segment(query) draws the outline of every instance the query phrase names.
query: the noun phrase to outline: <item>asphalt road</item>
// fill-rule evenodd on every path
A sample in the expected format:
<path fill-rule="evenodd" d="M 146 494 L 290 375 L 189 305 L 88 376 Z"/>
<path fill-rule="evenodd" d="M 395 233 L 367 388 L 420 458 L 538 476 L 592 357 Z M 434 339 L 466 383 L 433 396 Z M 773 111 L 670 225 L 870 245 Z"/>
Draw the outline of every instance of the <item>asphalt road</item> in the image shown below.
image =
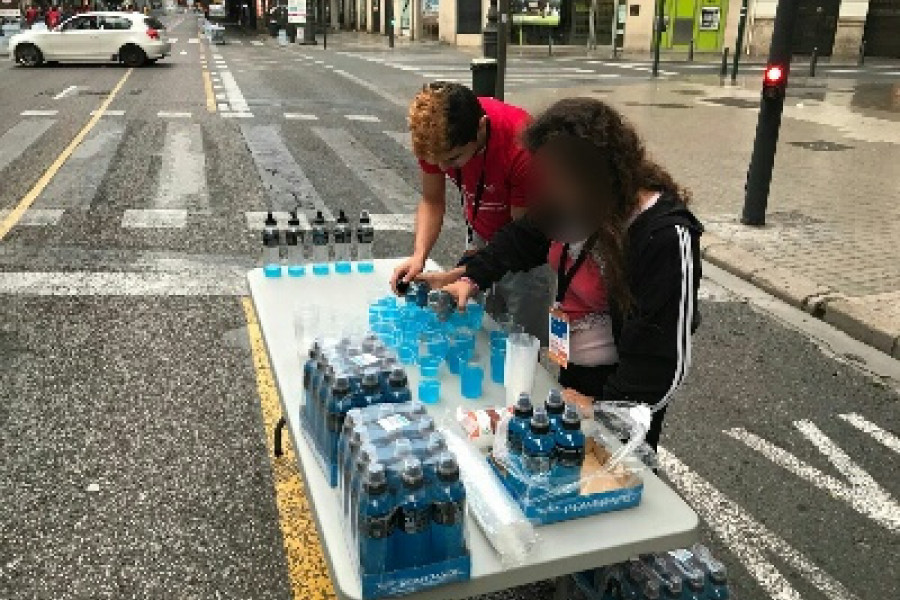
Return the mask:
<path fill-rule="evenodd" d="M 0 67 L 0 210 L 11 210 L 39 186 L 37 198 L 0 244 L 0 598 L 265 598 L 312 597 L 325 591 L 321 572 L 297 571 L 286 557 L 273 489 L 273 474 L 241 304 L 243 272 L 257 261 L 259 211 L 292 208 L 384 214 L 376 245 L 377 256 L 403 255 L 411 245 L 408 211 L 415 203 L 417 167 L 402 143 L 405 99 L 454 55 L 429 49 L 397 51 L 399 69 L 359 44 L 336 48 L 283 48 L 251 38 L 213 49 L 198 40 L 194 19 L 173 16 L 169 36 L 177 39 L 171 59 L 131 72 L 117 66 Z M 863 372 L 866 350 L 838 335 L 825 349 L 798 315 L 774 317 L 764 303 L 718 274 L 704 284 L 703 325 L 695 339 L 693 374 L 668 413 L 661 460 L 675 486 L 704 518 L 702 538 L 727 565 L 738 598 L 881 600 L 895 595 L 900 531 L 897 382 Z M 434 259 L 451 263 L 463 233 L 458 213 L 453 209 Z M 122 84 L 102 115 L 62 167 L 54 163 L 110 92 Z M 620 67 L 587 64 L 573 68 L 620 75 L 602 78 L 604 86 L 647 77 Z M 521 86 L 558 88 L 571 79 L 554 63 L 556 74 L 521 76 Z M 495 598 L 546 598 L 551 590 L 546 581 Z M 210 72 L 213 98 L 205 94 L 203 70 Z"/>

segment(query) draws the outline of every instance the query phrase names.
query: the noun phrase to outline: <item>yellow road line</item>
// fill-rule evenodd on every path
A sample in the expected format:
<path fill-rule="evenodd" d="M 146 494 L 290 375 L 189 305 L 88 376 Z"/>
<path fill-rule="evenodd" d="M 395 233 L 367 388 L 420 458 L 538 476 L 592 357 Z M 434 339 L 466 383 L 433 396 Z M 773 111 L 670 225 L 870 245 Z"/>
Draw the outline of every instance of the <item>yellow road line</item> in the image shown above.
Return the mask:
<path fill-rule="evenodd" d="M 101 118 L 132 72 L 134 68 L 129 68 L 101 104 L 94 114 L 32 187 L 12 210 L 0 223 L 0 240 L 4 239 L 9 232 L 19 221 L 25 213 L 40 195 L 59 170 Z"/>
<path fill-rule="evenodd" d="M 316 528 L 311 516 L 292 446 L 285 429 L 284 453 L 281 458 L 275 459 L 272 432 L 282 413 L 277 390 L 258 320 L 251 299 L 244 296 L 241 301 L 245 315 L 257 385 L 262 411 L 267 450 L 272 458 L 273 479 L 291 589 L 295 600 L 327 600 L 335 597 Z"/>
<path fill-rule="evenodd" d="M 212 113 L 216 112 L 216 102 L 213 91 L 212 84 L 209 72 L 204 68 L 202 72 L 206 97 L 206 104 L 208 112 Z"/>

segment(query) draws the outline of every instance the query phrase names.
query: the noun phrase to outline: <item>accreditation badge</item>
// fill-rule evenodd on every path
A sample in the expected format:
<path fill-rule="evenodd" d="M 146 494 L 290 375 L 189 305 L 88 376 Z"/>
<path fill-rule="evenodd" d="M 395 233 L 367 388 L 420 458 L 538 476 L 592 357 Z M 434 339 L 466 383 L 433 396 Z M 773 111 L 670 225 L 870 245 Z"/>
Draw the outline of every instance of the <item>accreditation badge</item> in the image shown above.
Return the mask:
<path fill-rule="evenodd" d="M 568 363 L 570 351 L 570 333 L 571 329 L 570 324 L 569 317 L 562 311 L 558 305 L 554 305 L 549 312 L 549 342 L 548 357 L 562 368 L 566 368 Z"/>

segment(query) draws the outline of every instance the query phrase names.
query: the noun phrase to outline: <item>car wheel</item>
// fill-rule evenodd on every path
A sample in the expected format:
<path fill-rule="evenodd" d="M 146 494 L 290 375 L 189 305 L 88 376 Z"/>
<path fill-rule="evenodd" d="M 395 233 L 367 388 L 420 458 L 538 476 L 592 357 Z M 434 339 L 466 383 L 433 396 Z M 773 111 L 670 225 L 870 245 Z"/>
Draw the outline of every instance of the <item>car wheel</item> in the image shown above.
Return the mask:
<path fill-rule="evenodd" d="M 37 67 L 43 63 L 43 56 L 40 50 L 35 46 L 31 44 L 25 44 L 16 47 L 15 54 L 16 62 L 26 67 Z"/>
<path fill-rule="evenodd" d="M 145 63 L 147 59 L 146 55 L 142 49 L 136 46 L 125 46 L 120 50 L 119 55 L 120 62 L 126 66 L 131 67 L 140 67 Z"/>

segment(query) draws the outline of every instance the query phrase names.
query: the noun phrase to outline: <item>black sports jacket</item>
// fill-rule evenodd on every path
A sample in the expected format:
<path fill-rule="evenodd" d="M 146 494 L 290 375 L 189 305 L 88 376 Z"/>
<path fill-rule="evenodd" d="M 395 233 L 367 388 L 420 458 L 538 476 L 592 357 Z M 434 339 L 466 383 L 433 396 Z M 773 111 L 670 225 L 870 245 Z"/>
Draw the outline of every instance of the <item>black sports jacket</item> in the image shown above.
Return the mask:
<path fill-rule="evenodd" d="M 604 385 L 603 400 L 628 400 L 664 407 L 686 375 L 691 359 L 691 335 L 698 325 L 697 290 L 701 276 L 699 240 L 704 228 L 690 211 L 669 192 L 663 192 L 657 203 L 639 215 L 629 227 L 626 242 L 626 275 L 633 301 L 631 309 L 624 314 L 612 304 L 611 316 L 619 363 Z M 546 263 L 550 241 L 527 216 L 509 224 L 495 234 L 488 245 L 465 262 L 466 275 L 485 290 L 508 272 L 524 271 Z"/>

